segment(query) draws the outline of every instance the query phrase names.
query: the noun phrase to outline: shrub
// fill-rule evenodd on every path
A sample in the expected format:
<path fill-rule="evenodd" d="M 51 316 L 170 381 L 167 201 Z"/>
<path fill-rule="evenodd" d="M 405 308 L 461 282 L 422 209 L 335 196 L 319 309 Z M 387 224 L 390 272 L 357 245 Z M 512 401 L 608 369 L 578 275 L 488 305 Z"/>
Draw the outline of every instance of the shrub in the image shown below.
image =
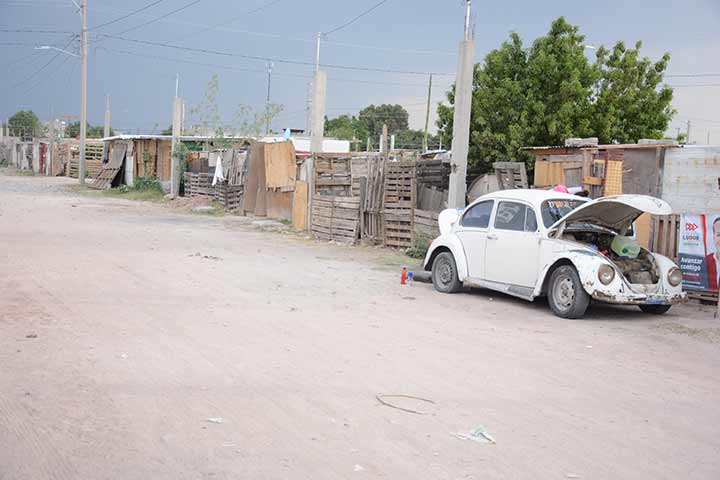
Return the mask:
<path fill-rule="evenodd" d="M 157 178 L 149 176 L 141 176 L 134 179 L 134 184 L 133 188 L 138 191 L 156 191 L 162 193 L 164 192 L 161 184 Z"/>

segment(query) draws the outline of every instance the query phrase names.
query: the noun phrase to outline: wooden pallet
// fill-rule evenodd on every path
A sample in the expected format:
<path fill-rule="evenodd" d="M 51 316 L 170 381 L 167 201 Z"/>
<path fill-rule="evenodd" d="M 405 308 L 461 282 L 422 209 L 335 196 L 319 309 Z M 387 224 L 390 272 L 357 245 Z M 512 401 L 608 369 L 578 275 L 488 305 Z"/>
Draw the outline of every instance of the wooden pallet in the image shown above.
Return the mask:
<path fill-rule="evenodd" d="M 687 291 L 689 299 L 698 301 L 704 304 L 712 304 L 714 305 L 718 304 L 718 292 L 698 291 Z"/>
<path fill-rule="evenodd" d="M 102 169 L 88 186 L 90 188 L 101 190 L 107 189 L 111 188 L 113 182 L 123 167 L 107 167 Z"/>
<path fill-rule="evenodd" d="M 313 197 L 312 214 L 312 232 L 316 238 L 324 240 L 332 240 L 341 243 L 353 244 L 358 239 L 360 212 L 360 199 L 356 197 L 347 197 L 316 195 Z"/>
<path fill-rule="evenodd" d="M 383 214 L 384 242 L 386 246 L 398 248 L 410 248 L 412 244 L 415 201 L 416 162 L 409 161 L 407 162 L 388 162 L 385 169 Z"/>
<path fill-rule="evenodd" d="M 419 236 L 423 236 L 430 240 L 434 239 L 440 235 L 438 220 L 439 213 L 437 212 L 414 209 L 414 228 L 413 232 L 416 238 Z"/>
<path fill-rule="evenodd" d="M 495 162 L 493 166 L 497 177 L 500 190 L 515 189 L 528 189 L 528 182 L 526 168 L 524 162 Z"/>

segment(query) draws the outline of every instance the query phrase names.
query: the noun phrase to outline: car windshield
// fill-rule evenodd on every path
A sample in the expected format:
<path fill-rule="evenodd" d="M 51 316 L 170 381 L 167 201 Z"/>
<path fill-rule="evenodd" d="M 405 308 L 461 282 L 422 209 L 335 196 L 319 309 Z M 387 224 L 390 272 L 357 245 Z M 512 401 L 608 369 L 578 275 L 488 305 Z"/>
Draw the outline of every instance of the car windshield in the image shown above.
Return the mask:
<path fill-rule="evenodd" d="M 542 203 L 541 208 L 541 214 L 545 227 L 549 227 L 551 226 L 563 217 L 587 201 L 584 200 L 562 199 L 555 200 L 547 200 Z"/>

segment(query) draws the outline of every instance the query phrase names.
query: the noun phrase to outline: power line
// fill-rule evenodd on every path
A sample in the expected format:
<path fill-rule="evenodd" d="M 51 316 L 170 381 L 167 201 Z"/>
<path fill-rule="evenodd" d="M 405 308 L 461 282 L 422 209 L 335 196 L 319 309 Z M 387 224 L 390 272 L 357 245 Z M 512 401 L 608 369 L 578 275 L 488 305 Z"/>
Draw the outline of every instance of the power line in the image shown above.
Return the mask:
<path fill-rule="evenodd" d="M 700 73 L 693 73 L 691 74 L 669 74 L 664 76 L 667 77 L 672 78 L 674 77 L 679 78 L 684 77 L 682 78 L 704 77 L 720 77 L 720 74 Z"/>
<path fill-rule="evenodd" d="M 232 18 L 226 22 L 222 23 L 218 25 L 209 25 L 204 29 L 198 32 L 191 33 L 188 35 L 177 38 L 182 40 L 188 38 L 198 35 L 217 28 L 229 25 L 240 19 L 258 12 L 263 10 L 283 0 L 272 0 L 265 3 L 254 9 L 244 12 L 239 15 Z"/>
<path fill-rule="evenodd" d="M 15 84 L 9 88 L 15 88 L 21 85 L 26 83 L 40 73 L 52 63 L 62 52 L 58 51 L 50 60 L 29 76 L 22 81 Z M 74 38 L 71 38 L 61 49 L 66 49 L 72 42 Z"/>
<path fill-rule="evenodd" d="M 267 70 L 245 68 L 213 63 L 201 62 L 183 59 L 141 53 L 104 47 L 95 47 L 96 50 L 101 50 L 110 53 L 119 54 L 178 63 L 208 67 L 234 71 L 256 73 L 265 75 Z M 365 80 L 331 77 L 332 81 L 337 82 L 363 84 L 389 86 L 400 86 L 419 87 L 426 88 L 427 84 L 396 82 L 388 82 Z M 310 79 L 314 76 L 307 74 L 298 74 L 278 72 L 274 72 L 275 76 Z"/>
<path fill-rule="evenodd" d="M 323 33 L 327 36 L 334 33 L 352 24 L 364 16 L 370 13 L 389 0 L 382 0 L 377 3 L 370 8 L 361 13 L 347 22 L 331 30 Z"/>
<path fill-rule="evenodd" d="M 138 9 L 119 17 L 115 19 L 87 29 L 89 31 L 90 31 L 110 25 L 121 21 L 148 9 L 166 0 L 155 0 L 155 1 Z"/>
<path fill-rule="evenodd" d="M 309 66 L 315 67 L 315 64 L 311 62 L 285 59 L 228 52 L 198 48 L 186 47 L 159 42 L 154 42 L 129 38 L 113 35 L 100 34 L 101 37 L 114 39 L 123 41 L 145 45 L 158 46 L 183 51 L 231 57 L 244 58 L 266 62 L 269 61 L 298 65 Z M 376 72 L 415 75 L 428 75 L 453 76 L 456 74 L 430 72 L 410 71 L 396 70 L 380 68 L 353 66 L 330 64 L 322 64 L 323 67 L 337 69 Z"/>
<path fill-rule="evenodd" d="M 0 29 L 0 32 L 5 33 L 29 33 L 52 34 L 71 34 L 74 33 L 70 31 L 56 30 L 29 29 Z"/>
<path fill-rule="evenodd" d="M 203 0 L 195 0 L 183 6 L 169 12 L 161 16 L 152 19 L 148 21 L 138 25 L 134 27 L 129 28 L 118 33 L 118 36 L 138 29 L 168 17 L 174 14 L 184 10 L 193 6 L 201 2 Z"/>
<path fill-rule="evenodd" d="M 668 85 L 669 87 L 674 88 L 682 88 L 703 87 L 720 87 L 720 83 L 717 83 L 713 84 L 693 84 L 673 85 Z"/>

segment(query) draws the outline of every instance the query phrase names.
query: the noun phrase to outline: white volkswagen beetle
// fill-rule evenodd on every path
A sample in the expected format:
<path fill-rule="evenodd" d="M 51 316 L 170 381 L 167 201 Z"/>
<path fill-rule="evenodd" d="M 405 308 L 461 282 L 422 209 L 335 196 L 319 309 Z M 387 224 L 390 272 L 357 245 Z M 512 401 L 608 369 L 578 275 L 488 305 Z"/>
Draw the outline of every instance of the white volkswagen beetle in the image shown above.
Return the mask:
<path fill-rule="evenodd" d="M 591 299 L 614 304 L 638 305 L 642 311 L 654 314 L 666 313 L 672 305 L 687 300 L 682 290 L 682 273 L 670 259 L 643 249 L 628 256 L 618 254 L 611 248 L 614 240 L 625 240 L 632 236 L 632 224 L 641 214 L 668 215 L 673 211 L 666 202 L 653 197 L 641 195 L 622 195 L 590 200 L 573 195 L 543 190 L 504 190 L 480 197 L 463 210 L 446 209 L 439 216 L 440 236 L 432 242 L 424 262 L 424 269 L 432 272 L 432 281 L 436 290 L 446 293 L 458 292 L 463 285 L 488 288 L 529 300 L 546 294 L 554 314 L 566 318 L 580 318 L 585 312 Z"/>

